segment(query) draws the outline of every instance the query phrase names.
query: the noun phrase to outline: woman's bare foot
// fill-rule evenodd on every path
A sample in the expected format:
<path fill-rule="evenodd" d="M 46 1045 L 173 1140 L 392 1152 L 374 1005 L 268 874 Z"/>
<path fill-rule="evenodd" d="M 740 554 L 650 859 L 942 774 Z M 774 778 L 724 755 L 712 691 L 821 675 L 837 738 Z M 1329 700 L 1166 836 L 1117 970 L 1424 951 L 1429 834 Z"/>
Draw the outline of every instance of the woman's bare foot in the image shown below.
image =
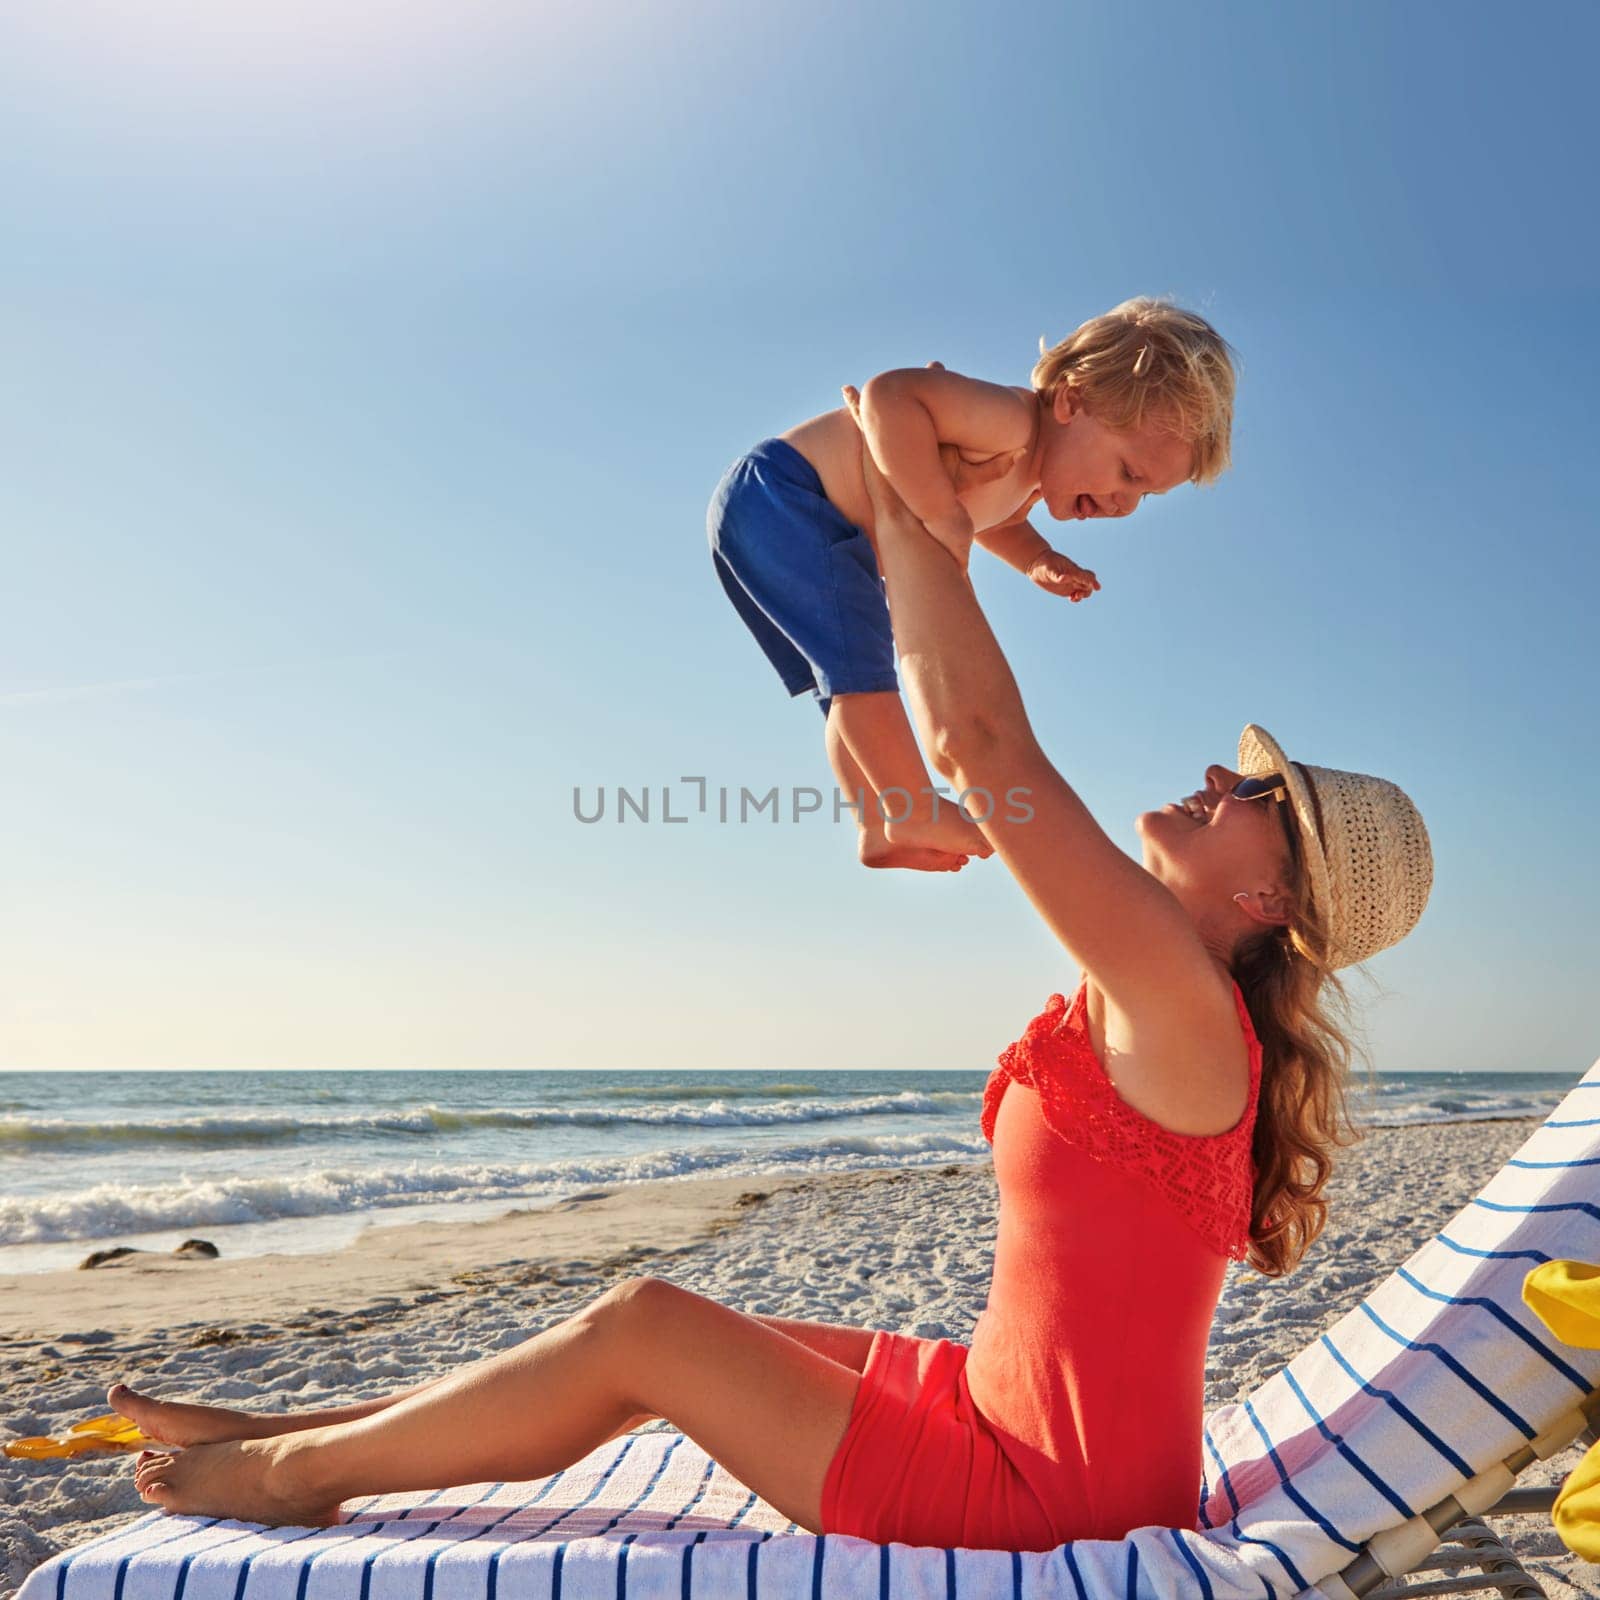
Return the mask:
<path fill-rule="evenodd" d="M 171 1453 L 145 1452 L 138 1459 L 134 1478 L 141 1498 L 169 1512 L 226 1518 L 275 1526 L 329 1526 L 339 1522 L 339 1504 L 313 1486 L 306 1471 L 305 1433 L 273 1439 L 231 1441 L 198 1445 Z"/>
<path fill-rule="evenodd" d="M 183 1447 L 230 1440 L 267 1438 L 295 1429 L 293 1417 L 255 1415 L 227 1408 L 156 1400 L 119 1383 L 109 1389 L 107 1399 L 113 1410 L 133 1421 L 147 1438 L 162 1443 Z"/>
<path fill-rule="evenodd" d="M 918 847 L 948 854 L 986 858 L 993 854 L 993 849 L 982 832 L 962 808 L 935 795 L 931 810 L 920 805 L 904 820 L 887 819 L 884 830 L 888 843 L 896 847 Z"/>

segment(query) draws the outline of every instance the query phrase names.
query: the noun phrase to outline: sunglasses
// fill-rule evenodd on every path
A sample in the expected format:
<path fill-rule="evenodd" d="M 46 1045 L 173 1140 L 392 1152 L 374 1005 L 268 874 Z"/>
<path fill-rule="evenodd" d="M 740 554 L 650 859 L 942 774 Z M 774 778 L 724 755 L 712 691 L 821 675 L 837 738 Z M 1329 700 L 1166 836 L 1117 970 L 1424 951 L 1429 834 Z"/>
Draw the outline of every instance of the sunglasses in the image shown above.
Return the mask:
<path fill-rule="evenodd" d="M 1280 774 L 1245 777 L 1230 791 L 1235 798 L 1247 800 L 1270 798 L 1275 802 L 1285 802 L 1288 798 L 1287 785 Z M 1301 857 L 1301 844 L 1298 832 L 1298 825 L 1290 809 L 1279 813 L 1284 820 L 1284 830 L 1292 859 L 1298 864 Z"/>
<path fill-rule="evenodd" d="M 1248 800 L 1270 797 L 1280 803 L 1288 798 L 1288 790 L 1283 778 L 1278 773 L 1244 778 L 1231 790 L 1232 797 Z"/>

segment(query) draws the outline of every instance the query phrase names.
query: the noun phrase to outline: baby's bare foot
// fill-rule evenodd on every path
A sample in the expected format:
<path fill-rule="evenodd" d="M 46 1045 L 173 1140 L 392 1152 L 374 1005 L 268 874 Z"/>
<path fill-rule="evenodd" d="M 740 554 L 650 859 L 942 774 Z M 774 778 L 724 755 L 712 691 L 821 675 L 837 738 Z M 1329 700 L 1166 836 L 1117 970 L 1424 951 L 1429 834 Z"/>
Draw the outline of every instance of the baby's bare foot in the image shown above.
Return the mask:
<path fill-rule="evenodd" d="M 961 808 L 948 801 L 937 799 L 932 814 L 920 811 L 904 821 L 887 820 L 884 831 L 888 842 L 894 846 L 920 847 L 950 854 L 986 858 L 993 854 L 993 849 L 982 832 Z"/>
<path fill-rule="evenodd" d="M 882 834 L 868 834 L 863 832 L 860 839 L 859 858 L 863 865 L 874 868 L 900 868 L 936 872 L 955 872 L 964 867 L 968 858 L 963 854 L 956 854 L 923 846 L 893 844 Z"/>
<path fill-rule="evenodd" d="M 339 1505 L 312 1486 L 306 1469 L 305 1434 L 276 1439 L 231 1441 L 199 1445 L 171 1453 L 147 1452 L 140 1456 L 134 1475 L 140 1498 L 170 1512 L 234 1519 L 274 1526 L 329 1526 L 339 1522 Z"/>
<path fill-rule="evenodd" d="M 258 1416 L 226 1408 L 156 1400 L 119 1383 L 108 1391 L 107 1399 L 113 1410 L 134 1422 L 145 1436 L 153 1441 L 184 1447 L 227 1440 L 263 1438 L 290 1430 L 291 1418 Z"/>

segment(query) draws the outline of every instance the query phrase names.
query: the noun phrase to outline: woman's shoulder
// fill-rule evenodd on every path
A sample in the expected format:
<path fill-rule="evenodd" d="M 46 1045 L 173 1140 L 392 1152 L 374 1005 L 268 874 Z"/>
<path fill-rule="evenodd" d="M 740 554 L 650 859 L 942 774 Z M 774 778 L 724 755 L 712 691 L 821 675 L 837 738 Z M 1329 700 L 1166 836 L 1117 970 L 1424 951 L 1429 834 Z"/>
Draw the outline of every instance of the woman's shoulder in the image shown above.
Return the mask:
<path fill-rule="evenodd" d="M 1088 978 L 1080 1003 L 1087 1035 L 1115 1095 L 1144 1119 L 1170 1133 L 1187 1138 L 1217 1138 L 1235 1130 L 1252 1109 L 1259 1083 L 1260 1046 L 1242 995 L 1232 978 L 1219 968 L 1215 981 L 1169 1008 L 1121 1005 Z"/>
<path fill-rule="evenodd" d="M 1247 1246 L 1253 1181 L 1252 1142 L 1261 1057 L 1247 1013 L 1236 990 L 1229 997 L 1235 1011 L 1234 1038 L 1246 1034 L 1243 1107 L 1225 1128 L 1214 1100 L 1203 1126 L 1193 1129 L 1150 1114 L 1127 1095 L 1113 1071 L 1128 1064 L 1113 1046 L 1097 1045 L 1094 1018 L 1101 1005 L 1087 982 L 1070 1000 L 1055 994 L 1016 1042 L 1004 1052 L 984 1091 L 984 1134 L 992 1139 L 1000 1103 L 1010 1082 L 1022 1083 L 1037 1094 L 1041 1116 L 1054 1134 L 1100 1161 L 1142 1179 L 1167 1197 L 1217 1252 L 1241 1260 Z"/>

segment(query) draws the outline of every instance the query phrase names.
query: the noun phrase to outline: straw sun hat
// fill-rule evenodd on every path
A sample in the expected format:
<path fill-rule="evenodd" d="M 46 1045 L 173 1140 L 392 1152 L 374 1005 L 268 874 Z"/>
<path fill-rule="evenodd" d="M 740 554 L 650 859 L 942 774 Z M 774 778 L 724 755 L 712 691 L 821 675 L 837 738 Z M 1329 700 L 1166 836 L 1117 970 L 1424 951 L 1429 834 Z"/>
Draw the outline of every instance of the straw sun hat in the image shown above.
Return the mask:
<path fill-rule="evenodd" d="M 1425 907 L 1432 881 L 1432 855 L 1424 821 L 1407 795 L 1393 783 L 1375 777 L 1292 762 L 1269 732 L 1252 723 L 1243 730 L 1238 746 L 1238 769 L 1242 776 L 1281 775 L 1288 790 L 1302 855 L 1309 874 L 1313 908 L 1329 940 L 1329 963 L 1334 969 L 1354 964 L 1399 941 L 1413 928 Z"/>

